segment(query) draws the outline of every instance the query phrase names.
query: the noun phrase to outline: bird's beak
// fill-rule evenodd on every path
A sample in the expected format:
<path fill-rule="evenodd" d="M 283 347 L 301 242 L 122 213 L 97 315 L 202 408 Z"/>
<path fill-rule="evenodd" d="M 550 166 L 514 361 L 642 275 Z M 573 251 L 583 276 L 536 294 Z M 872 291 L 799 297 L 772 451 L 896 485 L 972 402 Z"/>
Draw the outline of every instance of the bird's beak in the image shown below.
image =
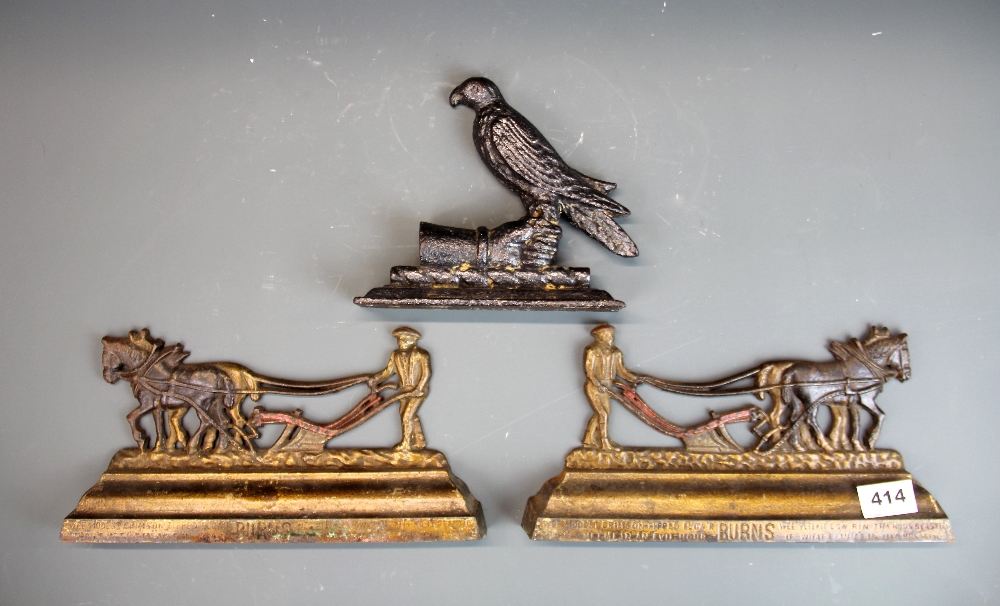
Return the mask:
<path fill-rule="evenodd" d="M 453 107 L 457 107 L 463 99 L 463 96 L 461 92 L 456 91 L 451 94 L 450 99 L 450 105 Z"/>

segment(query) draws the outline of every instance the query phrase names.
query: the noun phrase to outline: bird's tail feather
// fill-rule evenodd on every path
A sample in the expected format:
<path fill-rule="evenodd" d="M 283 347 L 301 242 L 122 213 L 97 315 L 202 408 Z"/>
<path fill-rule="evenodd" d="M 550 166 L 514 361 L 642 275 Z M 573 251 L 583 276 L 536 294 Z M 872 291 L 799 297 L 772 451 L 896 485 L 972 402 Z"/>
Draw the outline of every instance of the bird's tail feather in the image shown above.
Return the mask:
<path fill-rule="evenodd" d="M 617 188 L 616 183 L 603 181 L 583 174 L 577 171 L 578 175 L 596 189 L 605 194 L 609 193 Z"/>
<path fill-rule="evenodd" d="M 638 255 L 637 246 L 623 229 L 618 225 L 607 211 L 591 208 L 581 205 L 564 205 L 563 211 L 573 225 L 584 231 L 617 255 L 625 257 L 634 257 Z"/>

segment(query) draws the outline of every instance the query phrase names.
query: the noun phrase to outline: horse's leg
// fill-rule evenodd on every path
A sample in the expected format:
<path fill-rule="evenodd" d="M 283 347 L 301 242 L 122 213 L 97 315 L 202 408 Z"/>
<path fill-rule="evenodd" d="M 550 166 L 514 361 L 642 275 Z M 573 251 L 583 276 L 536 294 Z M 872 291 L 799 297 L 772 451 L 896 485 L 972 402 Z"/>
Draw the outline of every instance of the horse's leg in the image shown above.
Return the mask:
<path fill-rule="evenodd" d="M 806 419 L 808 425 L 813 431 L 820 448 L 827 452 L 834 451 L 833 447 L 824 434 L 818 422 L 818 416 L 819 406 L 816 402 L 812 402 L 809 406 Z"/>
<path fill-rule="evenodd" d="M 206 452 L 213 449 L 217 441 L 217 438 L 219 433 L 214 426 L 209 425 L 206 430 L 201 450 Z"/>
<path fill-rule="evenodd" d="M 772 405 L 771 411 L 761 421 L 756 428 L 762 426 L 765 422 L 770 426 L 768 432 L 762 437 L 762 443 L 765 443 L 773 439 L 776 440 L 780 438 L 782 427 L 782 417 L 786 408 L 782 396 L 782 390 L 779 386 L 768 390 L 767 394 L 771 397 Z"/>
<path fill-rule="evenodd" d="M 793 412 L 794 418 L 800 418 L 799 429 L 797 436 L 800 441 L 800 451 L 813 451 L 821 449 L 825 451 L 832 451 L 831 447 L 818 423 L 818 408 L 817 401 L 819 396 L 808 388 L 802 387 L 788 389 L 795 395 L 795 408 Z M 800 376 L 795 379 L 801 380 Z"/>
<path fill-rule="evenodd" d="M 241 430 L 246 423 L 239 410 L 239 402 L 244 398 L 230 392 L 220 399 L 217 405 L 218 411 L 218 415 L 222 421 L 221 425 L 224 427 L 231 425 L 233 432 L 232 436 L 227 433 L 225 442 L 224 449 L 228 451 L 231 446 L 238 446 L 245 441 L 242 439 Z M 219 444 L 219 449 L 223 449 L 223 444 Z M 231 385 L 228 389 L 234 389 Z"/>
<path fill-rule="evenodd" d="M 173 449 L 179 445 L 181 449 L 186 448 L 187 444 L 187 437 L 182 425 L 182 421 L 190 406 L 184 406 L 171 411 L 169 419 L 168 448 Z"/>
<path fill-rule="evenodd" d="M 169 414 L 168 410 L 157 404 L 153 412 L 156 437 L 154 449 L 157 452 L 165 451 L 166 441 L 163 414 Z"/>
<path fill-rule="evenodd" d="M 189 440 L 187 448 L 188 454 L 195 454 L 195 452 L 201 450 L 202 445 L 202 441 L 205 436 L 206 430 L 206 422 L 203 417 L 203 413 L 198 410 L 199 426 Z"/>
<path fill-rule="evenodd" d="M 129 423 L 133 437 L 142 453 L 147 450 L 148 437 L 138 424 L 138 419 L 150 411 L 153 407 L 147 398 L 140 397 L 138 407 L 128 414 L 126 418 Z"/>
<path fill-rule="evenodd" d="M 236 447 L 245 442 L 247 449 L 252 449 L 252 444 L 248 441 L 252 438 L 259 437 L 259 433 L 250 425 L 242 415 L 240 409 L 240 402 L 244 399 L 244 395 L 236 396 L 234 405 L 226 408 L 226 410 L 233 423 L 233 434 L 231 438 Z"/>
<path fill-rule="evenodd" d="M 885 414 L 875 402 L 874 398 L 877 392 L 869 396 L 863 396 L 860 401 L 871 411 L 875 418 L 873 427 L 869 433 L 868 440 L 868 448 L 874 450 L 875 445 L 880 434 L 881 427 Z"/>
<path fill-rule="evenodd" d="M 218 430 L 218 438 L 215 447 L 215 452 L 220 453 L 227 452 L 233 443 L 233 440 L 227 431 Z M 214 417 L 221 428 L 226 428 L 231 423 L 225 418 L 229 415 L 225 411 L 224 403 L 221 402 L 214 406 Z"/>
<path fill-rule="evenodd" d="M 847 438 L 847 410 L 846 403 L 840 402 L 830 404 L 829 408 L 831 413 L 832 421 L 829 433 L 830 443 L 835 450 L 851 450 L 850 443 Z"/>
<path fill-rule="evenodd" d="M 876 417 L 874 426 L 871 431 L 868 438 L 868 448 L 875 451 L 875 445 L 879 437 L 882 423 L 884 419 L 885 413 L 875 404 L 875 409 Z"/>
<path fill-rule="evenodd" d="M 852 428 L 852 433 L 851 442 L 855 450 L 860 451 L 864 451 L 866 449 L 860 438 L 862 428 L 861 419 L 861 408 L 857 401 L 852 401 L 850 405 L 850 409 Z"/>
<path fill-rule="evenodd" d="M 783 396 L 786 402 L 791 404 L 790 420 L 798 421 L 788 429 L 793 432 L 789 441 L 797 452 L 816 450 L 818 447 L 811 434 L 809 414 L 805 404 L 807 400 L 803 400 L 793 387 L 788 386 L 783 389 Z"/>
<path fill-rule="evenodd" d="M 256 429 L 247 422 L 241 411 L 241 403 L 246 399 L 246 394 L 237 394 L 234 399 L 233 405 L 229 408 L 229 412 L 235 427 L 244 431 L 245 437 L 254 438 L 260 437 Z M 236 438 L 240 437 L 240 433 L 236 432 Z M 248 448 L 251 445 L 247 444 Z"/>
<path fill-rule="evenodd" d="M 224 451 L 230 442 L 228 434 L 226 430 L 228 423 L 223 412 L 226 395 L 216 394 L 207 398 L 201 403 L 205 412 L 209 426 L 207 429 L 206 440 L 204 446 L 206 450 L 215 450 L 215 452 L 220 452 Z"/>
<path fill-rule="evenodd" d="M 780 398 L 784 407 L 789 408 L 789 421 L 782 435 L 787 432 L 791 432 L 786 441 L 794 450 L 799 451 L 803 450 L 799 438 L 798 425 L 793 423 L 799 417 L 798 412 L 800 405 L 791 387 L 783 386 L 780 391 Z"/>

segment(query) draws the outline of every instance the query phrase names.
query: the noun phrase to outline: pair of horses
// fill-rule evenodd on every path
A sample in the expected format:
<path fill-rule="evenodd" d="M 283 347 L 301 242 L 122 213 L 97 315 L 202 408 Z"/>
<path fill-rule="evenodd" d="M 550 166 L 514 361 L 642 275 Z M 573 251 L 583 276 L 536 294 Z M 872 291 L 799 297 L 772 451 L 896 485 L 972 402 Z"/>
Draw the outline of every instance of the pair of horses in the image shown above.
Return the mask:
<path fill-rule="evenodd" d="M 756 396 L 763 400 L 767 393 L 773 402 L 767 421 L 771 429 L 763 435 L 758 450 L 768 445 L 773 448 L 785 442 L 794 450 L 858 450 L 874 449 L 880 434 L 885 415 L 875 400 L 887 381 L 894 378 L 901 382 L 909 380 L 911 373 L 906 333 L 894 335 L 886 328 L 872 327 L 865 340 L 853 339 L 849 343 L 832 342 L 829 348 L 836 360 L 827 362 L 792 361 L 766 363 L 759 368 L 756 377 Z M 861 413 L 862 407 L 871 414 L 874 421 L 865 441 L 861 439 L 862 424 Z M 818 418 L 821 405 L 829 408 L 832 419 L 828 434 L 823 431 Z M 850 415 L 851 436 L 848 440 L 848 411 Z"/>
<path fill-rule="evenodd" d="M 163 340 L 151 337 L 148 329 L 130 332 L 126 337 L 105 336 L 102 340 L 104 346 L 102 360 L 104 380 L 112 384 L 123 379 L 129 381 L 139 406 L 126 416 L 139 450 L 147 451 L 149 438 L 139 425 L 139 418 L 153 412 L 156 433 L 155 450 L 173 450 L 178 444 L 192 454 L 215 447 L 216 451 L 225 451 L 234 446 L 254 454 L 252 439 L 260 435 L 243 416 L 240 409 L 245 397 L 257 402 L 263 394 L 310 396 L 330 394 L 367 381 L 371 377 L 364 375 L 314 382 L 293 381 L 260 375 L 241 365 L 229 362 L 183 363 L 190 354 L 180 343 L 166 347 Z M 188 440 L 183 428 L 182 418 L 193 409 L 199 418 L 199 427 Z"/>
<path fill-rule="evenodd" d="M 240 438 L 249 446 L 251 436 L 256 437 L 258 433 L 241 417 L 240 404 L 249 395 L 254 401 L 260 398 L 256 376 L 245 367 L 227 362 L 215 363 L 183 364 L 189 354 L 180 343 L 166 348 L 163 340 L 150 338 L 149 330 L 132 331 L 125 337 L 106 336 L 102 340 L 104 347 L 102 358 L 103 377 L 111 385 L 122 379 L 129 381 L 140 405 L 127 416 L 133 437 L 141 450 L 148 450 L 148 437 L 137 422 L 144 414 L 153 413 L 156 435 L 155 450 L 170 450 L 179 445 L 191 452 L 216 446 L 218 450 L 226 450 Z M 200 424 L 188 440 L 182 424 L 183 416 L 191 409 L 196 410 Z M 163 426 L 166 413 L 168 427 Z"/>
<path fill-rule="evenodd" d="M 875 449 L 885 414 L 874 401 L 887 381 L 894 378 L 902 382 L 910 378 L 910 365 L 906 334 L 892 335 L 887 328 L 872 327 L 864 339 L 853 339 L 847 343 L 832 342 L 830 349 L 836 360 L 825 362 L 797 360 L 774 361 L 717 381 L 702 383 L 684 383 L 642 375 L 639 380 L 664 391 L 685 395 L 705 397 L 754 395 L 762 401 L 770 396 L 772 407 L 766 414 L 732 418 L 738 422 L 753 417 L 758 421 L 752 428 L 761 438 L 755 450 L 835 451 Z M 862 440 L 861 408 L 870 412 L 874 420 L 866 439 Z M 831 411 L 832 422 L 829 431 L 824 431 L 818 415 L 824 405 Z M 742 381 L 754 381 L 753 387 L 732 387 Z"/>

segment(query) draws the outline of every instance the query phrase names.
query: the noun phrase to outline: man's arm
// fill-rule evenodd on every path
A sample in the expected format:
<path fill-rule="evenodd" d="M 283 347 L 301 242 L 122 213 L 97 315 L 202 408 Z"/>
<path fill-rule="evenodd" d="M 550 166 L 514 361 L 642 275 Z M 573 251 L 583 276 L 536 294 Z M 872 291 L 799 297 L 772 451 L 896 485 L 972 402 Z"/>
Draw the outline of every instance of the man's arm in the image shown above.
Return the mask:
<path fill-rule="evenodd" d="M 600 353 L 593 344 L 585 349 L 585 358 L 584 360 L 585 374 L 589 382 L 594 385 L 606 389 L 610 387 L 610 383 L 601 379 L 598 366 Z"/>
<path fill-rule="evenodd" d="M 390 353 L 389 361 L 385 369 L 376 374 L 373 374 L 369 380 L 370 385 L 373 387 L 395 374 L 395 356 Z"/>
<path fill-rule="evenodd" d="M 638 380 L 638 376 L 627 369 L 624 365 L 623 360 L 623 356 L 620 350 L 616 350 L 614 354 L 615 372 L 616 374 L 631 383 L 636 383 Z"/>
<path fill-rule="evenodd" d="M 418 350 L 418 365 L 420 374 L 420 378 L 414 389 L 415 393 L 414 397 L 421 397 L 426 396 L 428 392 L 427 388 L 431 374 L 430 356 L 425 350 Z"/>

